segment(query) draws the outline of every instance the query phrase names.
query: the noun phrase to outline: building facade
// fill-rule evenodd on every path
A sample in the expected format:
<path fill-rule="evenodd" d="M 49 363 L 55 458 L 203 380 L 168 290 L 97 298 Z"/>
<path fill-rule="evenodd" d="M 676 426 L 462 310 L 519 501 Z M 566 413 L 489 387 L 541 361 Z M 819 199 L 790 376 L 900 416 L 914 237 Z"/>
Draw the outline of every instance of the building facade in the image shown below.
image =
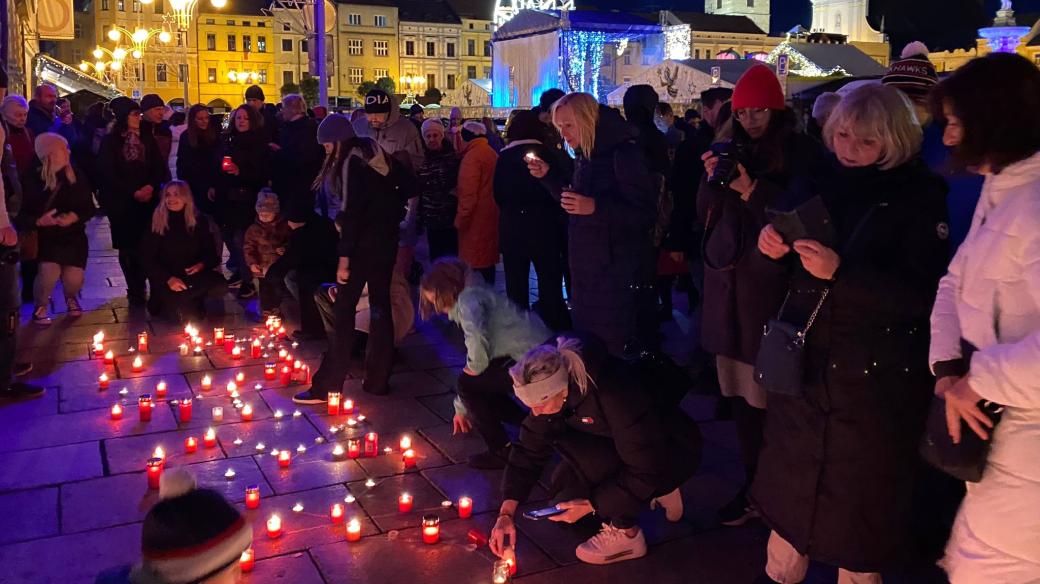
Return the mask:
<path fill-rule="evenodd" d="M 316 35 L 314 30 L 313 11 L 309 9 L 305 10 L 295 5 L 276 2 L 267 10 L 271 14 L 274 40 L 271 50 L 275 53 L 275 68 L 273 82 L 279 89 L 279 98 L 284 87 L 290 84 L 298 86 L 303 79 L 310 76 L 310 72 L 316 65 L 312 63 L 311 45 L 315 42 Z M 333 4 L 325 1 L 325 12 L 326 70 L 330 102 L 339 93 L 338 77 L 335 73 L 336 51 L 336 12 Z"/>
<path fill-rule="evenodd" d="M 463 79 L 464 70 L 462 66 L 462 21 L 447 2 L 440 0 L 403 0 L 398 2 L 400 19 L 399 34 L 400 73 L 402 77 L 398 85 L 398 92 L 411 96 L 422 96 L 428 89 L 435 88 L 444 93 L 455 91 Z"/>
<path fill-rule="evenodd" d="M 494 8 L 493 4 L 484 0 L 448 0 L 452 7 L 461 20 L 461 50 L 462 79 L 467 80 L 491 79 L 492 49 L 491 38 L 493 26 L 493 16 Z"/>
<path fill-rule="evenodd" d="M 812 0 L 812 32 L 820 32 L 847 36 L 850 43 L 886 43 L 885 34 L 873 29 L 868 22 L 869 0 Z"/>
<path fill-rule="evenodd" d="M 359 98 L 358 88 L 362 83 L 388 77 L 399 87 L 399 14 L 394 2 L 387 0 L 352 0 L 348 2 L 337 4 L 336 24 L 337 50 L 336 54 L 337 74 L 341 97 Z"/>
<path fill-rule="evenodd" d="M 972 59 L 989 54 L 993 50 L 986 39 L 980 38 L 976 40 L 976 46 L 967 50 L 961 49 L 930 53 L 929 57 L 939 73 L 955 70 Z M 1028 59 L 1040 67 L 1040 20 L 1036 14 L 1016 18 L 1013 12 L 1010 17 L 1016 20 L 1014 24 L 1020 26 L 1029 26 L 1030 30 L 1020 41 L 1016 49 L 1017 53 Z"/>
<path fill-rule="evenodd" d="M 705 14 L 716 15 L 744 16 L 751 20 L 763 33 L 768 33 L 770 29 L 770 0 L 705 0 Z"/>
<path fill-rule="evenodd" d="M 195 28 L 198 47 L 199 91 L 199 102 L 207 105 L 214 111 L 229 110 L 243 103 L 245 89 L 254 83 L 262 88 L 268 101 L 275 101 L 279 98 L 275 64 L 273 18 L 267 10 L 267 0 L 230 0 L 226 7 L 218 10 L 200 2 L 200 11 Z"/>

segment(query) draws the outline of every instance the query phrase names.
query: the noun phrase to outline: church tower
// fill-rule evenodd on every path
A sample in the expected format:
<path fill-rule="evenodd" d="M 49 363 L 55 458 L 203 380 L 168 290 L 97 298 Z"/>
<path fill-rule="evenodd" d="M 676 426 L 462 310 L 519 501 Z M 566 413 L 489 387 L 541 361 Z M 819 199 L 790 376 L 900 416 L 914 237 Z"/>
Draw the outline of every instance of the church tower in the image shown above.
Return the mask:
<path fill-rule="evenodd" d="M 885 35 L 871 28 L 867 20 L 869 5 L 869 0 L 812 0 L 813 15 L 811 31 L 847 35 L 849 42 L 874 42 L 881 43 L 885 42 Z"/>
<path fill-rule="evenodd" d="M 768 34 L 770 30 L 770 0 L 705 0 L 705 13 L 710 14 L 745 16 L 752 20 L 762 31 Z"/>

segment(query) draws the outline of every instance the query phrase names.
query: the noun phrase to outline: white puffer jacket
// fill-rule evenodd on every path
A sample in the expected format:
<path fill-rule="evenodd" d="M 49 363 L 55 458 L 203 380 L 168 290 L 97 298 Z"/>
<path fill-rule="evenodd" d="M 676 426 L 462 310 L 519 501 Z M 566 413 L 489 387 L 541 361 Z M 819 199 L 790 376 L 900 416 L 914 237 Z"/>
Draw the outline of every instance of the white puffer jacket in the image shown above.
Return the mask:
<path fill-rule="evenodd" d="M 969 373 L 972 388 L 984 398 L 1007 406 L 994 435 L 991 452 L 982 482 L 970 485 L 958 522 L 966 522 L 971 534 L 1006 555 L 1040 564 L 1040 153 L 1005 168 L 1000 174 L 987 176 L 969 234 L 953 259 L 947 275 L 941 281 L 932 315 L 930 362 L 935 363 L 960 358 L 960 341 L 962 337 L 980 349 L 972 358 Z"/>

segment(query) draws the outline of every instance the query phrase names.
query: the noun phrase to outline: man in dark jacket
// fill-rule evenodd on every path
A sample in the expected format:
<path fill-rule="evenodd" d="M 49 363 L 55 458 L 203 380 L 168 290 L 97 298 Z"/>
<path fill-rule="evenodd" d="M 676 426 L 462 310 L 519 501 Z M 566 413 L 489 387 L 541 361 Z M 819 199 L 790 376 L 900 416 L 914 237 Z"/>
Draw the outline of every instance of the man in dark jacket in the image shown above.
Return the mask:
<path fill-rule="evenodd" d="M 261 87 L 257 85 L 252 85 L 245 91 L 245 102 L 262 116 L 263 122 L 262 127 L 267 143 L 277 143 L 280 127 L 278 122 L 276 109 L 273 105 L 265 103 L 265 95 Z"/>
<path fill-rule="evenodd" d="M 142 116 L 141 131 L 142 135 L 149 135 L 153 137 L 158 147 L 162 163 L 168 165 L 169 158 L 172 148 L 173 136 L 168 122 L 164 120 L 165 104 L 162 98 L 156 94 L 148 94 L 143 96 L 141 103 Z"/>
<path fill-rule="evenodd" d="M 71 144 L 76 142 L 78 133 L 74 124 L 72 114 L 65 99 L 66 106 L 62 108 L 57 107 L 58 99 L 56 88 L 48 82 L 35 87 L 33 99 L 29 103 L 29 112 L 26 126 L 37 136 L 46 132 L 60 133 Z"/>
<path fill-rule="evenodd" d="M 272 171 L 273 189 L 278 195 L 280 203 L 287 208 L 294 206 L 298 200 L 303 205 L 314 208 L 314 195 L 311 187 L 321 169 L 325 155 L 323 148 L 316 140 L 317 123 L 306 115 L 306 102 L 299 94 L 289 94 L 282 99 L 281 123 L 276 144 L 269 146 L 273 151 L 274 166 Z"/>

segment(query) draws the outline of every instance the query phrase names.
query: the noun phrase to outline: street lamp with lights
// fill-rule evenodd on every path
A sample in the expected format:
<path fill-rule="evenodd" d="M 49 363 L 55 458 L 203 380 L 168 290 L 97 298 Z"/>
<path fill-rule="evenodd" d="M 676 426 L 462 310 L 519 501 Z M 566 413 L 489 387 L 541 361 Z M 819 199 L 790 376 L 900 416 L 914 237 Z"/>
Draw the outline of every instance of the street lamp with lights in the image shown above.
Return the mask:
<path fill-rule="evenodd" d="M 406 91 L 406 101 L 410 102 L 414 100 L 420 87 L 426 83 L 426 78 L 420 75 L 405 75 L 400 78 L 400 80 Z"/>
<path fill-rule="evenodd" d="M 255 83 L 259 80 L 259 74 L 255 71 L 240 71 L 230 70 L 227 75 L 229 80 L 233 83 L 244 83 L 248 82 Z"/>

